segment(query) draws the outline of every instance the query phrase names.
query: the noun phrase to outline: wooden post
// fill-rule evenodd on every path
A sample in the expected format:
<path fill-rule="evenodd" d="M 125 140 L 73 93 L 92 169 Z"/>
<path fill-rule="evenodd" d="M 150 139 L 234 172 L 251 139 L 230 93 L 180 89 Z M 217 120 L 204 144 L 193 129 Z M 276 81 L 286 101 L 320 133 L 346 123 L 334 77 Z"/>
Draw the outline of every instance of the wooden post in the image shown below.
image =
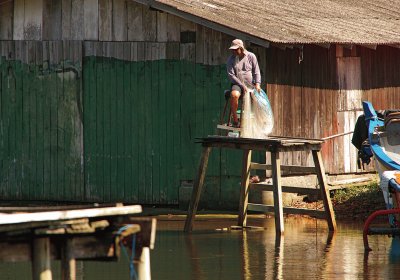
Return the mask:
<path fill-rule="evenodd" d="M 312 153 L 315 166 L 319 183 L 320 188 L 327 220 L 329 229 L 331 231 L 335 231 L 336 229 L 336 222 L 334 213 L 327 184 L 325 174 L 325 172 L 321 155 L 320 151 L 314 150 L 312 150 Z"/>
<path fill-rule="evenodd" d="M 33 280 L 52 280 L 51 264 L 50 255 L 50 238 L 47 237 L 43 238 L 36 238 L 33 240 L 32 253 L 32 276 Z"/>
<path fill-rule="evenodd" d="M 150 248 L 148 247 L 144 247 L 142 248 L 142 252 L 138 265 L 138 279 L 143 280 L 151 280 L 150 258 Z"/>
<path fill-rule="evenodd" d="M 250 169 L 252 150 L 243 150 L 242 170 L 241 187 L 239 205 L 239 209 L 238 226 L 245 227 L 247 222 L 247 218 L 248 198 L 249 185 Z"/>
<path fill-rule="evenodd" d="M 273 193 L 274 203 L 275 223 L 276 235 L 284 235 L 284 223 L 283 214 L 282 197 L 281 174 L 280 160 L 279 153 L 275 148 L 271 153 L 272 175 L 274 189 Z"/>
<path fill-rule="evenodd" d="M 194 183 L 192 193 L 191 200 L 189 205 L 188 214 L 185 222 L 184 231 L 189 233 L 192 229 L 193 221 L 193 219 L 196 213 L 201 193 L 204 181 L 206 171 L 208 163 L 208 160 L 211 149 L 211 147 L 204 147 L 203 150 L 198 170 L 197 176 Z"/>
<path fill-rule="evenodd" d="M 62 249 L 61 260 L 61 266 L 62 280 L 76 280 L 76 261 L 73 255 L 72 248 L 73 243 L 72 239 L 67 239 Z"/>

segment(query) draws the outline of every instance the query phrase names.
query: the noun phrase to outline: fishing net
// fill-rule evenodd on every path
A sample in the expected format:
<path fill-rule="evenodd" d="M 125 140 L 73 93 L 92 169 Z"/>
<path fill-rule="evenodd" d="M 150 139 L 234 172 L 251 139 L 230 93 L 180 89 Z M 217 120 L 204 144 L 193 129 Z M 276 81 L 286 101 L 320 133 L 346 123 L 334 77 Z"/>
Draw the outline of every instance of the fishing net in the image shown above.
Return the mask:
<path fill-rule="evenodd" d="M 265 139 L 272 132 L 274 121 L 273 112 L 267 95 L 262 89 L 259 93 L 255 88 L 248 88 L 245 93 L 243 97 L 243 108 L 241 124 L 242 131 L 241 132 L 241 137 L 250 138 Z"/>

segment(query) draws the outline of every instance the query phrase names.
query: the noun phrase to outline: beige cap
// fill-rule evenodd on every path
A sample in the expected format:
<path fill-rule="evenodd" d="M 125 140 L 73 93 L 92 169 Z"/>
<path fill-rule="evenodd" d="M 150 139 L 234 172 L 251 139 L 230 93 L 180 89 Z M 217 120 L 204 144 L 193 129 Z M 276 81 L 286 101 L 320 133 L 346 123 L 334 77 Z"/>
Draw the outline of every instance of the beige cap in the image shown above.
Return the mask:
<path fill-rule="evenodd" d="M 236 40 L 233 40 L 229 49 L 231 49 L 231 50 L 240 48 L 244 49 L 244 45 L 242 40 L 238 39 L 234 39 Z"/>

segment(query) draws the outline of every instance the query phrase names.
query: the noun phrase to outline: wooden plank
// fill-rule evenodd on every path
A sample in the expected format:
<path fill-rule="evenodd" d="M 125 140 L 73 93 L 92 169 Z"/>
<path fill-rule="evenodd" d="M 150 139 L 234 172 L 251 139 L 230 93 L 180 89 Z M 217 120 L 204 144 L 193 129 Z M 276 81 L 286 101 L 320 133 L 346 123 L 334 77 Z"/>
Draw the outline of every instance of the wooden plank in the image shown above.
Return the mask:
<path fill-rule="evenodd" d="M 13 16 L 14 8 L 13 1 L 7 1 L 0 4 L 0 40 L 12 40 L 13 38 Z"/>
<path fill-rule="evenodd" d="M 282 172 L 293 173 L 302 173 L 304 174 L 315 173 L 315 167 L 311 166 L 305 166 L 287 165 L 281 165 L 281 168 Z M 271 164 L 267 164 L 253 163 L 252 161 L 251 165 L 251 169 L 260 170 L 272 170 L 272 166 Z"/>
<path fill-rule="evenodd" d="M 113 0 L 112 7 L 112 37 L 113 41 L 127 41 L 128 37 L 127 20 L 127 9 L 126 9 L 128 4 L 127 1 L 123 0 Z"/>
<path fill-rule="evenodd" d="M 143 33 L 143 37 L 144 41 L 148 41 L 152 42 L 157 40 L 157 12 L 153 10 L 152 10 L 148 7 L 144 7 L 143 10 L 143 15 L 142 22 L 143 26 L 142 27 Z"/>
<path fill-rule="evenodd" d="M 43 9 L 43 0 L 31 0 L 29 1 L 25 1 L 25 7 L 24 30 L 24 40 L 42 40 L 43 25 L 42 27 Z"/>
<path fill-rule="evenodd" d="M 167 40 L 170 42 L 179 42 L 180 40 L 180 24 L 181 22 L 179 18 L 169 13 L 167 13 Z"/>
<path fill-rule="evenodd" d="M 272 169 L 272 177 L 274 188 L 273 196 L 274 198 L 274 203 L 275 223 L 276 235 L 283 235 L 284 231 L 283 208 L 282 199 L 281 176 L 280 161 L 279 152 L 275 151 L 271 151 L 271 163 L 273 168 Z"/>
<path fill-rule="evenodd" d="M 140 205 L 133 205 L 131 206 L 113 207 L 96 208 L 73 210 L 57 211 L 40 212 L 34 213 L 10 214 L 4 215 L 1 216 L 0 225 L 15 224 L 35 222 L 46 221 L 51 221 L 64 220 L 86 218 L 129 215 L 134 214 L 141 213 L 142 209 Z"/>
<path fill-rule="evenodd" d="M 16 40 L 23 40 L 24 38 L 24 28 L 25 8 L 25 0 L 14 0 L 14 4 L 13 25 L 13 39 Z"/>
<path fill-rule="evenodd" d="M 312 151 L 313 158 L 315 165 L 317 169 L 317 175 L 321 192 L 322 198 L 323 198 L 324 208 L 326 213 L 326 217 L 328 225 L 330 231 L 335 231 L 336 229 L 336 223 L 335 216 L 331 200 L 330 198 L 329 189 L 326 181 L 325 172 L 321 155 L 322 154 L 318 151 Z"/>
<path fill-rule="evenodd" d="M 307 215 L 318 218 L 325 218 L 326 216 L 324 211 L 318 210 L 307 209 L 290 207 L 283 207 L 283 212 L 288 214 Z M 248 210 L 250 211 L 254 211 L 268 213 L 274 213 L 275 211 L 275 207 L 271 205 L 257 204 L 249 203 L 248 206 Z"/>
<path fill-rule="evenodd" d="M 87 26 L 86 26 L 88 20 L 90 20 L 91 19 L 84 18 L 85 14 L 85 6 L 87 1 L 76 0 L 72 0 L 71 2 L 70 29 L 70 39 L 73 40 L 84 40 L 85 38 L 85 32 L 86 28 L 96 28 L 96 26 L 91 27 Z M 96 12 L 97 11 L 91 11 L 95 16 Z M 97 33 L 97 30 L 92 31 Z M 92 38 L 86 38 L 89 39 L 94 39 Z"/>
<path fill-rule="evenodd" d="M 168 28 L 167 30 L 168 24 L 167 26 L 168 18 L 168 14 L 166 13 L 161 12 L 157 12 L 157 42 L 167 42 L 168 40 Z"/>
<path fill-rule="evenodd" d="M 113 0 L 99 0 L 98 4 L 99 6 L 99 40 L 102 41 L 111 41 L 112 39 L 112 20 L 113 12 L 112 8 Z"/>
<path fill-rule="evenodd" d="M 60 40 L 62 37 L 62 9 L 61 11 L 62 5 L 62 0 L 43 0 L 43 40 Z"/>
<path fill-rule="evenodd" d="M 247 222 L 248 197 L 249 192 L 249 188 L 250 168 L 252 151 L 250 150 L 244 150 L 243 152 L 241 182 L 241 187 L 239 203 L 239 207 L 238 226 L 240 226 L 245 227 Z"/>
<path fill-rule="evenodd" d="M 100 0 L 85 0 L 83 8 L 84 8 L 84 39 L 87 40 L 98 40 L 99 28 L 99 8 L 98 1 Z"/>
<path fill-rule="evenodd" d="M 127 21 L 128 31 L 127 38 L 128 36 L 128 41 L 143 41 L 144 39 L 143 26 L 143 5 L 141 5 L 133 1 L 129 1 L 128 3 L 127 1 Z"/>
<path fill-rule="evenodd" d="M 184 229 L 185 232 L 191 232 L 193 224 L 193 220 L 196 214 L 197 209 L 201 194 L 202 189 L 207 168 L 209 155 L 210 155 L 211 149 L 210 147 L 204 147 L 203 150 L 200 161 L 196 178 L 194 182 L 191 200 L 189 205 L 187 218 L 186 219 Z"/>
<path fill-rule="evenodd" d="M 71 27 L 72 9 L 72 0 L 62 0 L 62 5 L 61 14 L 62 12 L 61 19 L 61 23 L 62 39 L 65 40 L 69 40 L 72 38 L 71 35 Z"/>
<path fill-rule="evenodd" d="M 283 192 L 291 193 L 295 193 L 303 195 L 317 195 L 321 194 L 319 189 L 303 187 L 291 186 L 281 186 Z M 274 191 L 274 187 L 272 184 L 258 183 L 253 183 L 249 185 L 251 188 L 263 191 Z"/>

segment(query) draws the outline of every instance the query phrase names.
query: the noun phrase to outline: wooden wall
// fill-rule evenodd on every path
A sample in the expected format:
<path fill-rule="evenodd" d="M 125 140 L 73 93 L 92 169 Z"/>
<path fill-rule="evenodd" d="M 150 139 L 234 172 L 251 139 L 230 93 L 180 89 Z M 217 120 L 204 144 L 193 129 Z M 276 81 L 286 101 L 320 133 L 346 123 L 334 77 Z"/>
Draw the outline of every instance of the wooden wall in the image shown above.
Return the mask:
<path fill-rule="evenodd" d="M 177 204 L 179 186 L 194 179 L 201 148 L 194 144 L 195 138 L 217 133 L 215 129 L 224 100 L 221 92 L 229 86 L 225 71 L 225 63 L 229 53 L 227 49 L 233 37 L 184 20 L 172 15 L 152 10 L 133 1 L 113 0 L 0 0 L 1 140 L 1 192 L 4 198 L 103 201 L 118 201 L 165 204 Z M 399 80 L 397 76 L 400 59 L 400 49 L 380 46 L 375 50 L 358 47 L 348 49 L 332 46 L 328 49 L 308 44 L 302 48 L 282 49 L 276 47 L 264 48 L 248 44 L 249 50 L 255 52 L 259 60 L 263 79 L 263 87 L 267 89 L 275 116 L 274 135 L 315 138 L 321 138 L 353 130 L 356 119 L 361 112 L 361 100 L 371 100 L 376 108 L 399 107 Z M 211 155 L 205 190 L 210 204 L 235 207 L 239 192 L 238 186 L 241 164 L 241 152 L 220 150 Z M 358 172 L 356 165 L 356 151 L 350 142 L 351 135 L 328 140 L 322 148 L 326 171 L 332 174 Z M 283 164 L 311 165 L 310 154 L 299 153 L 283 157 Z M 257 154 L 258 159 L 263 160 L 265 155 Z M 15 87 L 9 86 L 12 79 Z"/>

